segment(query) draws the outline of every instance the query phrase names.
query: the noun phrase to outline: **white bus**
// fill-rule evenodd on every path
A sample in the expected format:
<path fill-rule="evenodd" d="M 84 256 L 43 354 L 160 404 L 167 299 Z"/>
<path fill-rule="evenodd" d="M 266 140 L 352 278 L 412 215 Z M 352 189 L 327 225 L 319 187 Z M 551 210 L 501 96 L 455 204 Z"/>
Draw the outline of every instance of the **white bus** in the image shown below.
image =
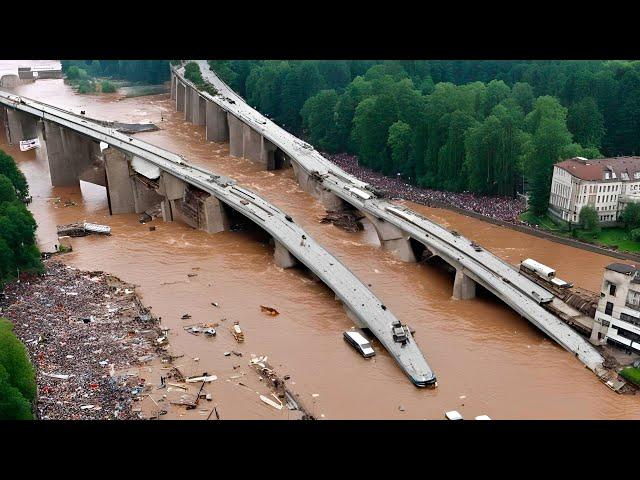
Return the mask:
<path fill-rule="evenodd" d="M 556 271 L 551 268 L 532 259 L 527 259 L 521 262 L 520 268 L 538 276 L 548 281 L 549 281 L 555 277 Z"/>

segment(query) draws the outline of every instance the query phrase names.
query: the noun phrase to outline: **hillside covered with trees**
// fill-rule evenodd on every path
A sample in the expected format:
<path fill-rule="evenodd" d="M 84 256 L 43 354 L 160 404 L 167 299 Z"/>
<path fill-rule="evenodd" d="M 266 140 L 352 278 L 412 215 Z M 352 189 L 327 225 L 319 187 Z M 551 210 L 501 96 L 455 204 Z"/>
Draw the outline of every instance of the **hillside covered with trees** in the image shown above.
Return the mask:
<path fill-rule="evenodd" d="M 640 154 L 640 61 L 626 61 L 281 61 L 209 61 L 213 69 L 253 106 L 293 133 L 305 136 L 315 147 L 330 153 L 347 152 L 358 156 L 362 165 L 389 175 L 401 174 L 407 181 L 431 188 L 491 195 L 513 196 L 527 183 L 533 211 L 539 214 L 546 212 L 553 163 L 572 156 L 595 157 Z"/>
<path fill-rule="evenodd" d="M 42 272 L 43 268 L 40 258 L 40 253 L 35 243 L 35 235 L 36 223 L 32 215 L 21 200 L 28 196 L 28 187 L 25 177 L 17 167 L 13 159 L 0 149 L 0 289 L 6 282 L 15 278 L 19 273 L 26 272 L 33 273 Z"/>

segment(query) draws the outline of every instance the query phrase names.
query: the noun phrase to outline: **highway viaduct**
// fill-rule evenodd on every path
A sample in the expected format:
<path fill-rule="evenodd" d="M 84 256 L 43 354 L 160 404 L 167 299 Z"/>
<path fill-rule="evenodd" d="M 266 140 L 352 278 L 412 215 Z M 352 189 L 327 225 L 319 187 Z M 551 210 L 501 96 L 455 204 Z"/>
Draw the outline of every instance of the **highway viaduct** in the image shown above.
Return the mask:
<path fill-rule="evenodd" d="M 231 213 L 237 212 L 253 222 L 270 235 L 274 242 L 274 257 L 276 264 L 283 268 L 290 268 L 300 262 L 327 285 L 342 303 L 349 318 L 359 326 L 368 328 L 393 357 L 415 386 L 436 386 L 436 378 L 410 332 L 406 329 L 408 342 L 400 343 L 393 339 L 392 326 L 398 319 L 356 276 L 297 225 L 291 217 L 251 191 L 237 186 L 233 180 L 188 163 L 181 156 L 121 133 L 110 127 L 41 102 L 0 91 L 0 123 L 4 124 L 9 143 L 15 144 L 23 140 L 38 138 L 41 146 L 36 150 L 37 159 L 48 162 L 52 186 L 77 186 L 81 180 L 106 187 L 110 212 L 114 214 L 143 212 L 160 203 L 164 222 L 177 220 L 210 233 L 220 232 L 229 229 Z"/>
<path fill-rule="evenodd" d="M 171 66 L 171 98 L 175 100 L 176 109 L 184 114 L 185 120 L 205 127 L 207 140 L 215 142 L 228 142 L 231 155 L 243 157 L 262 164 L 269 170 L 292 166 L 297 180 L 301 187 L 324 204 L 327 209 L 356 208 L 373 224 L 383 249 L 393 251 L 404 261 L 415 262 L 426 256 L 439 257 L 456 270 L 452 297 L 462 300 L 474 298 L 478 283 L 568 351 L 574 353 L 585 366 L 598 374 L 602 372 L 604 359 L 588 341 L 544 308 L 542 304 L 553 300 L 552 294 L 518 272 L 515 268 L 456 232 L 450 231 L 415 212 L 380 197 L 370 185 L 343 171 L 326 159 L 310 145 L 287 132 L 251 107 L 213 72 L 205 60 L 194 60 L 199 66 L 204 80 L 215 88 L 217 93 L 213 94 L 203 91 L 184 77 L 184 66 Z"/>

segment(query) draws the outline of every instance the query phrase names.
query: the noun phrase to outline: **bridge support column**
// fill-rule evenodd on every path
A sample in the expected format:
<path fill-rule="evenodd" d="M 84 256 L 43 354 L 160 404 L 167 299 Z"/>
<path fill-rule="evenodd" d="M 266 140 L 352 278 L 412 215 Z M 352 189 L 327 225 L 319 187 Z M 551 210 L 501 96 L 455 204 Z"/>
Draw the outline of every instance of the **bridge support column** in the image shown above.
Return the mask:
<path fill-rule="evenodd" d="M 172 74 L 171 77 L 171 83 L 170 98 L 173 100 L 177 99 L 176 98 L 176 82 L 177 82 L 176 78 L 174 74 Z"/>
<path fill-rule="evenodd" d="M 136 208 L 134 193 L 131 182 L 128 159 L 125 153 L 111 147 L 103 151 L 107 181 L 107 188 L 110 211 L 111 214 L 134 213 Z"/>
<path fill-rule="evenodd" d="M 297 259 L 288 251 L 284 245 L 277 240 L 273 238 L 275 247 L 274 252 L 274 260 L 277 266 L 284 269 L 290 268 L 294 267 L 297 263 Z"/>
<path fill-rule="evenodd" d="M 193 123 L 194 119 L 194 94 L 196 94 L 195 90 L 189 86 L 185 86 L 185 120 Z"/>
<path fill-rule="evenodd" d="M 167 222 L 176 220 L 181 218 L 180 213 L 177 209 L 176 201 L 181 202 L 184 197 L 186 189 L 186 184 L 181 180 L 164 171 L 160 175 L 159 183 L 158 194 L 165 198 L 161 201 L 161 209 L 164 221 Z"/>
<path fill-rule="evenodd" d="M 37 122 L 37 137 L 41 147 L 36 149 L 36 160 L 39 162 L 48 162 L 48 150 L 45 129 L 45 121 L 41 120 Z"/>
<path fill-rule="evenodd" d="M 82 170 L 79 165 L 92 164 L 89 151 L 83 151 L 78 148 L 80 142 L 76 143 L 76 139 L 73 133 L 62 127 L 52 122 L 44 121 L 44 135 L 46 152 L 50 172 L 51 182 L 52 186 L 78 186 L 80 178 L 78 171 Z M 88 158 L 82 158 L 83 154 Z"/>
<path fill-rule="evenodd" d="M 22 140 L 24 140 L 22 127 L 21 116 L 21 112 L 19 112 L 10 108 L 6 108 L 7 122 L 7 128 L 8 138 L 7 138 L 9 145 L 17 145 Z"/>
<path fill-rule="evenodd" d="M 262 135 L 251 128 L 251 127 L 243 123 L 243 157 L 256 162 L 260 162 L 262 159 Z"/>
<path fill-rule="evenodd" d="M 291 162 L 296 178 L 301 188 L 321 202 L 327 210 L 337 211 L 341 211 L 348 207 L 346 202 L 330 191 L 324 188 L 319 180 L 310 175 L 295 162 Z"/>
<path fill-rule="evenodd" d="M 233 115 L 227 112 L 227 118 L 229 130 L 229 141 L 230 155 L 238 157 L 244 157 L 243 127 L 243 123 Z"/>
<path fill-rule="evenodd" d="M 0 123 L 5 134 L 6 142 L 9 143 L 8 119 L 7 118 L 7 109 L 4 105 L 0 105 Z"/>
<path fill-rule="evenodd" d="M 135 213 L 142 213 L 160 203 L 164 199 L 159 195 L 157 194 L 155 190 L 149 188 L 140 181 L 134 176 L 131 176 L 131 181 L 134 200 L 134 209 Z"/>
<path fill-rule="evenodd" d="M 206 125 L 206 100 L 199 95 L 197 90 L 193 90 L 193 96 L 192 100 L 193 104 L 193 123 L 200 126 L 202 125 Z"/>
<path fill-rule="evenodd" d="M 185 112 L 185 103 L 186 89 L 185 85 L 176 79 L 176 110 L 180 112 Z"/>
<path fill-rule="evenodd" d="M 227 121 L 227 115 L 225 111 L 213 102 L 205 100 L 206 104 L 205 110 L 206 112 L 206 140 L 214 142 L 225 142 L 229 141 L 229 129 Z"/>
<path fill-rule="evenodd" d="M 262 137 L 260 159 L 260 161 L 265 164 L 267 170 L 273 170 L 277 169 L 275 154 L 277 147 L 263 136 Z"/>
<path fill-rule="evenodd" d="M 229 221 L 227 213 L 225 212 L 223 204 L 215 196 L 209 196 L 202 204 L 201 224 L 202 228 L 201 229 L 208 233 L 218 233 L 229 229 Z"/>
<path fill-rule="evenodd" d="M 162 217 L 164 222 L 171 222 L 173 221 L 173 217 L 171 204 L 170 200 L 169 200 L 165 198 L 161 201 L 161 209 Z"/>
<path fill-rule="evenodd" d="M 81 180 L 104 186 L 106 185 L 104 169 L 104 161 L 102 157 L 99 145 L 91 139 L 75 132 L 73 130 L 61 127 L 62 146 L 69 163 L 71 165 L 70 172 L 74 175 L 73 184 L 78 184 L 80 179 Z"/>
<path fill-rule="evenodd" d="M 384 250 L 392 251 L 396 253 L 402 261 L 409 262 L 417 262 L 411 243 L 409 235 L 399 229 L 385 220 L 377 218 L 367 213 L 362 212 L 365 216 L 373 225 L 378 235 L 381 245 Z"/>
<path fill-rule="evenodd" d="M 456 271 L 453 290 L 453 298 L 461 300 L 465 300 L 475 298 L 476 294 L 476 285 L 475 281 L 465 274 L 462 268 L 457 268 Z"/>

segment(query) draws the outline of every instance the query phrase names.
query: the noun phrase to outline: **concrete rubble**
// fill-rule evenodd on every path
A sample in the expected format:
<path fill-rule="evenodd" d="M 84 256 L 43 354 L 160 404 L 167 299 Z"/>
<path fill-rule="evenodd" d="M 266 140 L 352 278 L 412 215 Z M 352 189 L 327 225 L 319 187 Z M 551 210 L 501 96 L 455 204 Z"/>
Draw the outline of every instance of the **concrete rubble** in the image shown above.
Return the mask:
<path fill-rule="evenodd" d="M 36 407 L 38 419 L 141 419 L 141 409 L 135 405 L 151 387 L 144 378 L 139 378 L 140 368 L 155 358 L 164 356 L 167 342 L 157 321 L 139 301 L 132 286 L 102 272 L 85 272 L 67 266 L 52 259 L 44 262 L 46 270 L 44 275 L 8 285 L 0 302 L 0 314 L 14 323 L 16 334 L 26 346 L 36 370 L 38 395 Z"/>

